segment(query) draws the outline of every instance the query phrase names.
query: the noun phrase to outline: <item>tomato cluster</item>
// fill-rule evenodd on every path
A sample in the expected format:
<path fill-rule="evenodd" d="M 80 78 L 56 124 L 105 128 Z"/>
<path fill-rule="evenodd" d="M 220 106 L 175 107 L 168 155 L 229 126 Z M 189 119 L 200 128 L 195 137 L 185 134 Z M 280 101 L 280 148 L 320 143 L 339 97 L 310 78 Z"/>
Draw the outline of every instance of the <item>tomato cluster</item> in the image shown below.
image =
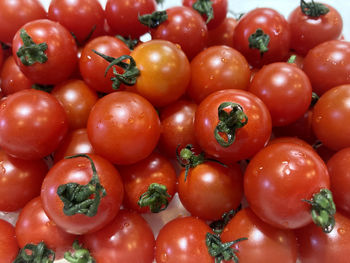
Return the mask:
<path fill-rule="evenodd" d="M 228 0 L 183 0 L 181 5 L 162 9 L 162 1 L 148 0 L 107 0 L 104 8 L 98 0 L 51 0 L 47 12 L 37 0 L 2 0 L 0 7 L 0 71 L 1 85 L 0 120 L 0 212 L 19 213 L 15 227 L 0 218 L 0 262 L 52 262 L 63 258 L 69 262 L 89 263 L 126 262 L 130 263 L 253 262 L 347 262 L 350 255 L 350 124 L 350 43 L 342 38 L 342 18 L 336 9 L 329 5 L 301 0 L 287 18 L 272 8 L 254 8 L 239 18 L 228 17 Z M 186 213 L 180 214 L 175 201 Z"/>

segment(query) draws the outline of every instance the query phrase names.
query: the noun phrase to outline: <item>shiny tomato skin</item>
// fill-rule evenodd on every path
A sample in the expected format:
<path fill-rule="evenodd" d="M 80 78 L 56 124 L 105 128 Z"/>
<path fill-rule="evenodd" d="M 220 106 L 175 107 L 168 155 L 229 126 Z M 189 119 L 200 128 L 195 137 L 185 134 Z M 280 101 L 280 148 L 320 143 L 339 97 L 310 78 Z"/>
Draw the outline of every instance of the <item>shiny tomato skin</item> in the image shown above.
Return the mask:
<path fill-rule="evenodd" d="M 13 226 L 9 223 L 6 221 L 2 219 L 0 219 L 0 257 L 3 263 L 12 263 L 13 261 L 16 257 L 19 250 L 19 249 L 16 238 L 15 230 Z"/>
<path fill-rule="evenodd" d="M 349 261 L 350 253 L 349 247 L 350 241 L 350 219 L 338 211 L 335 215 L 335 219 L 336 223 L 334 228 L 331 233 L 327 234 L 314 224 L 311 224 L 295 231 L 298 243 L 299 252 L 298 256 L 303 263 L 330 263 L 334 262 L 341 263 L 345 263 Z"/>
<path fill-rule="evenodd" d="M 198 106 L 195 117 L 195 134 L 198 144 L 207 154 L 225 162 L 234 162 L 252 157 L 257 152 L 266 144 L 270 137 L 271 131 L 271 118 L 267 108 L 261 100 L 253 94 L 247 91 L 230 89 L 215 92 L 206 97 Z M 218 122 L 218 108 L 220 104 L 227 101 L 237 103 L 241 105 L 248 118 L 248 123 L 237 131 L 235 140 L 232 145 L 226 148 L 220 145 L 216 140 L 214 136 L 214 130 Z"/>
<path fill-rule="evenodd" d="M 240 170 L 240 167 L 236 164 L 224 167 L 223 165 L 212 161 L 208 161 L 188 170 L 189 171 L 185 182 L 185 170 L 182 170 L 178 179 L 178 192 L 181 202 L 184 206 L 191 214 L 204 220 L 219 220 L 224 213 L 237 208 L 241 202 L 243 195 L 243 177 Z"/>
<path fill-rule="evenodd" d="M 313 148 L 310 144 L 303 140 L 298 138 L 299 137 L 278 137 L 270 140 L 269 141 L 267 145 L 269 145 L 279 143 L 294 143 L 310 149 L 313 150 Z"/>
<path fill-rule="evenodd" d="M 335 40 L 339 38 L 342 32 L 343 27 L 343 23 L 342 18 L 340 14 L 336 9 L 329 5 L 323 4 L 330 10 L 327 14 L 316 17 L 310 17 L 303 13 L 300 7 L 297 7 L 289 14 L 288 21 L 290 25 L 291 35 L 291 49 L 304 56 L 306 55 L 308 51 L 319 44 L 329 40 Z"/>
<path fill-rule="evenodd" d="M 41 190 L 41 198 L 44 209 L 49 218 L 53 221 L 66 232 L 79 235 L 96 231 L 100 229 L 113 220 L 120 208 L 123 198 L 124 193 L 123 184 L 118 171 L 109 161 L 97 155 L 91 154 L 90 156 L 96 167 L 100 183 L 106 189 L 106 195 L 101 199 L 96 216 L 89 217 L 83 214 L 77 214 L 70 216 L 65 215 L 63 211 L 63 203 L 57 194 L 57 189 L 60 185 L 74 182 L 83 185 L 87 184 L 92 179 L 92 170 L 91 165 L 88 159 L 83 157 L 78 157 L 70 159 L 64 159 L 58 162 L 50 169 L 43 182 Z"/>
<path fill-rule="evenodd" d="M 308 109 L 310 105 L 312 96 L 312 87 L 310 81 L 305 73 L 294 65 L 289 63 L 281 62 L 276 62 L 263 66 L 255 75 L 250 85 L 249 90 L 263 101 L 268 108 L 271 115 L 273 126 L 285 126 L 299 119 Z"/>
<path fill-rule="evenodd" d="M 185 263 L 199 262 L 204 263 L 214 263 L 214 258 L 209 255 L 205 240 L 207 232 L 212 233 L 212 231 L 205 222 L 197 218 L 189 216 L 190 217 L 178 217 L 167 223 L 160 231 L 156 240 L 155 257 L 157 263 L 176 263 L 180 262 Z"/>
<path fill-rule="evenodd" d="M 136 84 L 129 89 L 134 91 L 144 97 L 156 107 L 162 107 L 174 102 L 182 96 L 185 92 L 191 77 L 190 68 L 190 64 L 184 52 L 176 45 L 168 41 L 162 40 L 151 40 L 137 46 L 130 54 L 134 59 L 137 67 L 140 71 Z"/>
<path fill-rule="evenodd" d="M 191 80 L 187 90 L 189 97 L 197 103 L 199 103 L 208 95 L 216 91 L 226 89 L 238 89 L 247 90 L 250 82 L 250 70 L 249 65 L 244 56 L 235 49 L 225 46 L 214 46 L 206 49 L 199 53 L 191 62 Z"/>
<path fill-rule="evenodd" d="M 17 239 L 18 243 L 21 248 L 28 244 L 37 244 L 43 241 L 49 249 L 55 250 L 57 259 L 63 256 L 64 252 L 70 249 L 77 236 L 68 233 L 64 231 L 55 224 L 55 222 L 49 219 L 44 211 L 40 196 L 38 196 L 27 203 L 20 213 L 15 227 Z"/>
<path fill-rule="evenodd" d="M 295 263 L 297 259 L 297 244 L 295 235 L 293 231 L 275 228 L 265 223 L 258 218 L 249 207 L 247 207 L 237 213 L 229 223 L 225 227 L 221 235 L 222 242 L 230 242 L 244 237 L 248 239 L 237 243 L 232 247 L 238 250 L 237 256 L 238 256 L 240 262 L 252 263 L 261 262 L 266 262 L 277 263 L 284 262 Z"/>
<path fill-rule="evenodd" d="M 283 16 L 275 10 L 270 8 L 256 8 L 245 14 L 239 21 L 235 28 L 234 34 L 233 36 L 234 48 L 243 54 L 249 63 L 254 67 L 259 67 L 273 62 L 284 61 L 288 55 L 290 43 L 290 31 L 289 24 Z M 261 55 L 259 49 L 250 49 L 248 40 L 249 36 L 256 32 L 258 28 L 262 29 L 265 34 L 269 35 L 270 39 L 268 46 L 268 51 Z"/>
<path fill-rule="evenodd" d="M 135 93 L 124 91 L 107 94 L 97 102 L 90 113 L 87 125 L 88 137 L 96 153 L 106 158 L 115 164 L 132 164 L 145 158 L 153 151 L 157 144 L 160 134 L 160 121 L 157 113 L 153 106 L 145 99 L 139 95 Z"/>
<path fill-rule="evenodd" d="M 125 210 L 121 210 L 112 222 L 99 231 L 89 234 L 83 235 L 83 243 L 90 251 L 90 252 L 97 262 L 102 263 L 120 262 L 121 263 L 135 262 L 140 263 L 149 263 L 153 262 L 155 241 L 151 228 L 141 215 L 135 212 Z"/>
<path fill-rule="evenodd" d="M 41 19 L 32 21 L 24 25 L 21 29 L 25 29 L 28 34 L 36 44 L 47 43 L 47 48 L 44 52 L 47 57 L 47 61 L 44 63 L 37 62 L 29 66 L 24 65 L 16 54 L 19 49 L 23 46 L 23 42 L 20 36 L 20 31 L 17 31 L 12 42 L 12 52 L 15 60 L 21 71 L 30 79 L 36 83 L 41 84 L 57 84 L 67 79 L 76 69 L 78 60 L 77 57 L 77 47 L 74 39 L 67 29 L 57 22 L 46 19 Z"/>
<path fill-rule="evenodd" d="M 52 95 L 42 91 L 31 89 L 26 89 L 13 94 L 0 103 L 0 145 L 4 151 L 13 156 L 18 158 L 31 160 L 40 159 L 48 155 L 56 149 L 68 130 L 68 125 L 66 113 L 60 104 Z"/>
<path fill-rule="evenodd" d="M 210 30 L 208 30 L 208 40 L 207 46 L 225 45 L 233 48 L 233 39 L 234 29 L 238 22 L 234 18 L 230 17 L 226 17 L 222 23 L 215 28 Z"/>
<path fill-rule="evenodd" d="M 129 165 L 119 166 L 118 169 L 120 172 L 124 185 L 125 192 L 123 204 L 128 208 L 138 212 L 139 213 L 143 213 L 150 212 L 149 207 L 140 207 L 138 204 L 139 199 L 147 190 L 152 183 L 157 183 L 166 186 L 167 192 L 170 196 L 168 199 L 169 203 L 176 192 L 176 185 L 177 181 L 176 172 L 173 166 L 169 160 L 158 153 L 155 152 L 146 158 L 136 163 Z"/>
<path fill-rule="evenodd" d="M 277 228 L 290 229 L 294 229 L 302 227 L 312 222 L 310 211 L 310 205 L 302 201 L 303 199 L 310 200 L 314 194 L 318 193 L 321 189 L 330 187 L 330 181 L 327 167 L 315 151 L 303 146 L 293 143 L 283 143 L 281 142 L 267 146 L 257 153 L 250 161 L 245 172 L 244 179 L 244 192 L 250 207 L 257 216 L 265 222 Z"/>
<path fill-rule="evenodd" d="M 350 146 L 350 139 L 348 135 L 350 132 L 350 126 L 348 121 L 350 114 L 349 102 L 350 94 L 350 84 L 334 87 L 322 95 L 314 107 L 312 119 L 312 128 L 317 138 L 327 147 L 336 151 Z"/>
<path fill-rule="evenodd" d="M 338 40 L 330 40 L 322 43 L 311 49 L 305 57 L 303 69 L 310 79 L 314 92 L 320 96 L 333 87 L 346 84 L 350 84 L 350 79 L 349 75 L 350 69 L 350 42 Z"/>
<path fill-rule="evenodd" d="M 40 1 L 36 0 L 4 0 L 0 2 L 0 41 L 9 44 L 11 44 L 14 36 L 17 30 L 22 26 L 28 22 L 38 19 L 44 19 L 47 15 L 45 10 Z"/>

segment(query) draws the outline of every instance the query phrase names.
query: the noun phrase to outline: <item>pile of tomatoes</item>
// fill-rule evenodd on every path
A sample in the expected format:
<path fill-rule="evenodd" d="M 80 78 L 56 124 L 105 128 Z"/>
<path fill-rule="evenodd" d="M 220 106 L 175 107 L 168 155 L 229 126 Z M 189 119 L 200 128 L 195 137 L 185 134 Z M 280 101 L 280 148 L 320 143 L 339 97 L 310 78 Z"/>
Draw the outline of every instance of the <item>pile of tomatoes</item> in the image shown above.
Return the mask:
<path fill-rule="evenodd" d="M 350 42 L 344 40 L 342 16 L 331 5 L 301 0 L 287 18 L 272 8 L 255 8 L 236 18 L 229 17 L 228 0 L 183 0 L 181 5 L 162 9 L 162 1 L 148 0 L 107 0 L 104 8 L 98 0 L 51 0 L 47 12 L 38 0 L 2 0 L 0 11 L 0 73 L 1 85 L 0 120 L 0 212 L 19 214 L 14 226 L 0 218 L 0 262 L 53 262 L 64 258 L 68 262 L 90 263 L 125 262 L 132 263 L 255 262 L 349 262 L 350 251 Z M 185 212 L 168 213 L 175 199 Z M 168 218 L 155 227 L 153 222 Z"/>

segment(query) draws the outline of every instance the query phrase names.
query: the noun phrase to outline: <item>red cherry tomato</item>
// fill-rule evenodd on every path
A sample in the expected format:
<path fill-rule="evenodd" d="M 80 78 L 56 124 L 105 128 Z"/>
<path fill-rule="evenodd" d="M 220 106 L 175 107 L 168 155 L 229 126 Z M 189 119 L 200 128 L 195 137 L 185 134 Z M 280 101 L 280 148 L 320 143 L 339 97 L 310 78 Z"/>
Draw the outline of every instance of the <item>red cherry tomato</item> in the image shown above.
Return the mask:
<path fill-rule="evenodd" d="M 233 38 L 234 30 L 238 22 L 234 18 L 228 17 L 226 18 L 225 18 L 223 22 L 215 28 L 210 30 L 208 30 L 208 40 L 207 46 L 225 45 L 233 48 Z"/>
<path fill-rule="evenodd" d="M 2 219 L 0 219 L 0 257 L 3 263 L 12 263 L 13 261 L 16 257 L 19 250 L 19 249 L 16 238 L 15 231 L 14 227 L 9 223 L 6 221 Z"/>

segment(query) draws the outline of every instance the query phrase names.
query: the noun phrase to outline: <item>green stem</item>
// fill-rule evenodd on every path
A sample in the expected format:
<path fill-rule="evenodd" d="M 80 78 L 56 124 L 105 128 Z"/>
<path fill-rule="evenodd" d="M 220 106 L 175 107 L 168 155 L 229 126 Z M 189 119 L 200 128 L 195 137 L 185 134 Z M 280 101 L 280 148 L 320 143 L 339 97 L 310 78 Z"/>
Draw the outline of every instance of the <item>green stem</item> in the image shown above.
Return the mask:
<path fill-rule="evenodd" d="M 241 204 L 235 209 L 233 209 L 228 212 L 223 214 L 221 219 L 219 220 L 214 221 L 209 225 L 216 234 L 221 234 L 224 228 L 235 215 L 242 209 L 242 205 Z"/>
<path fill-rule="evenodd" d="M 153 184 L 150 184 L 146 192 L 141 195 L 139 199 L 138 204 L 140 207 L 149 207 L 151 212 L 153 213 L 157 213 L 162 211 L 166 209 L 168 205 L 168 200 L 171 196 L 169 195 L 167 191 L 167 187 L 164 185 L 155 183 L 151 183 Z"/>
<path fill-rule="evenodd" d="M 329 8 L 323 4 L 316 2 L 313 1 L 315 0 L 311 0 L 311 2 L 310 3 L 306 3 L 305 0 L 301 0 L 300 5 L 301 11 L 306 15 L 310 17 L 316 18 L 326 14 L 329 12 Z"/>
<path fill-rule="evenodd" d="M 69 216 L 77 214 L 83 214 L 90 217 L 95 216 L 102 197 L 106 196 L 106 192 L 104 187 L 100 183 L 96 168 L 93 161 L 88 155 L 84 154 L 79 154 L 74 156 L 64 157 L 67 159 L 81 157 L 87 158 L 90 162 L 91 168 L 93 172 L 93 176 L 89 183 L 85 185 L 81 185 L 77 183 L 69 183 L 61 185 L 57 188 L 57 193 L 59 197 L 64 204 L 63 211 L 65 215 Z"/>
<path fill-rule="evenodd" d="M 214 135 L 217 142 L 223 147 L 228 147 L 234 143 L 235 139 L 235 135 L 237 130 L 245 126 L 248 122 L 248 116 L 244 113 L 243 109 L 240 104 L 229 102 L 223 102 L 218 108 L 218 115 L 219 121 L 217 125 L 214 130 Z M 224 139 L 221 135 L 222 133 L 226 135 L 227 139 Z M 228 107 L 232 109 L 228 112 L 224 109 Z"/>
<path fill-rule="evenodd" d="M 310 107 L 312 107 L 318 102 L 319 98 L 319 96 L 314 92 L 312 92 L 312 98 L 311 102 Z"/>
<path fill-rule="evenodd" d="M 54 86 L 55 85 L 49 85 L 37 84 L 33 84 L 32 87 L 32 89 L 40 90 L 45 92 L 49 93 L 53 90 Z"/>
<path fill-rule="evenodd" d="M 76 36 L 72 31 L 71 34 L 75 40 L 77 45 L 78 46 L 82 46 L 87 42 L 88 42 L 96 29 L 96 25 L 93 25 L 90 31 L 86 37 L 82 42 L 79 42 L 79 41 Z"/>
<path fill-rule="evenodd" d="M 96 263 L 96 260 L 91 256 L 89 251 L 81 246 L 78 241 L 75 241 L 72 246 L 74 251 L 73 252 L 68 251 L 64 253 L 64 259 L 71 263 Z"/>
<path fill-rule="evenodd" d="M 296 59 L 297 56 L 294 54 L 292 55 L 291 55 L 287 61 L 287 63 L 291 64 L 295 63 Z"/>
<path fill-rule="evenodd" d="M 40 243 L 36 245 L 34 244 L 28 244 L 23 247 L 19 252 L 16 258 L 13 262 L 14 263 L 53 263 L 55 259 L 55 252 L 47 248 L 44 242 L 40 242 Z"/>
<path fill-rule="evenodd" d="M 206 15 L 207 17 L 206 24 L 207 24 L 214 18 L 214 14 L 212 5 L 212 1 L 210 0 L 198 0 L 192 5 L 193 9 L 194 9 L 202 15 Z"/>
<path fill-rule="evenodd" d="M 144 25 L 148 26 L 150 28 L 156 28 L 162 23 L 168 19 L 168 16 L 165 10 L 163 11 L 155 11 L 151 14 L 146 14 L 138 17 L 139 21 Z"/>
<path fill-rule="evenodd" d="M 45 43 L 36 44 L 24 29 L 20 29 L 20 36 L 23 42 L 23 46 L 20 47 L 16 53 L 23 65 L 28 66 L 32 65 L 37 62 L 42 64 L 46 62 L 48 58 L 44 51 L 46 51 L 48 47 L 46 43 L 44 42 Z"/>
<path fill-rule="evenodd" d="M 127 45 L 130 50 L 133 50 L 138 43 L 138 39 L 132 39 L 131 37 L 125 38 L 124 37 L 120 35 L 116 35 L 115 37 L 122 41 Z"/>
<path fill-rule="evenodd" d="M 258 49 L 260 52 L 261 57 L 262 57 L 264 53 L 268 51 L 268 46 L 270 39 L 269 35 L 265 34 L 262 29 L 258 28 L 256 31 L 256 32 L 249 36 L 248 40 L 249 42 L 249 48 L 254 49 Z"/>

